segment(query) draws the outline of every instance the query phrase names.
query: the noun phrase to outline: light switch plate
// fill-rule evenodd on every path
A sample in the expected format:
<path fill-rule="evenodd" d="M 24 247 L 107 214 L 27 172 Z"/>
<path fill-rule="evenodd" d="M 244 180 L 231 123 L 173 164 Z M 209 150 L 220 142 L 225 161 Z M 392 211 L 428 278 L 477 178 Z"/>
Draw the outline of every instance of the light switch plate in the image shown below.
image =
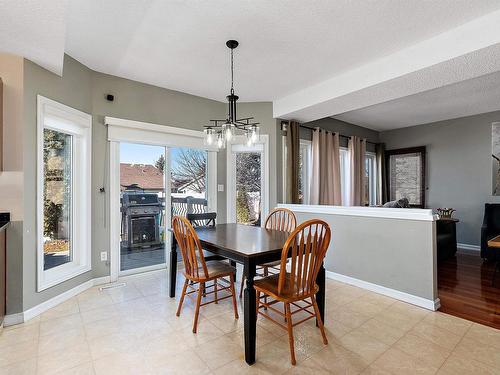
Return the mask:
<path fill-rule="evenodd" d="M 104 251 L 100 253 L 101 261 L 107 261 L 107 253 L 108 252 Z"/>
<path fill-rule="evenodd" d="M 222 184 L 218 184 L 218 188 L 217 191 L 220 192 L 224 192 L 224 185 Z"/>

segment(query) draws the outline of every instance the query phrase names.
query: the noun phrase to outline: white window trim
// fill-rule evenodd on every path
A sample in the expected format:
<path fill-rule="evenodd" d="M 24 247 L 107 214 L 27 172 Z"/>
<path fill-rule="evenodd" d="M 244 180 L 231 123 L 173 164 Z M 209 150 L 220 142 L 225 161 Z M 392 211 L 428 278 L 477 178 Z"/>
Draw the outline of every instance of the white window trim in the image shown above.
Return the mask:
<path fill-rule="evenodd" d="M 91 162 L 92 156 L 91 151 L 92 117 L 88 114 L 39 95 L 37 99 L 37 292 L 42 291 L 91 270 Z M 73 135 L 73 150 L 72 224 L 73 241 L 72 245 L 73 251 L 72 261 L 44 271 L 43 231 L 44 205 L 43 197 L 44 193 L 43 181 L 44 177 L 43 150 L 44 144 L 43 131 L 47 128 Z"/>
<path fill-rule="evenodd" d="M 269 212 L 269 136 L 266 134 L 259 136 L 260 140 L 253 146 L 246 146 L 246 138 L 243 136 L 237 136 L 231 141 L 227 143 L 226 155 L 227 177 L 227 223 L 236 223 L 236 211 L 235 200 L 236 196 L 235 187 L 235 177 L 236 171 L 235 158 L 233 158 L 233 146 L 237 146 L 241 150 L 246 150 L 249 152 L 256 152 L 261 151 L 263 160 L 261 160 L 261 165 L 263 165 L 261 184 L 261 190 L 262 194 L 261 201 L 263 203 L 261 207 L 261 223 L 263 223 Z M 261 150 L 256 149 L 261 148 Z"/>
<path fill-rule="evenodd" d="M 109 155 L 110 185 L 109 189 L 110 193 L 109 205 L 110 209 L 110 269 L 111 281 L 117 281 L 119 277 L 136 272 L 132 271 L 120 271 L 120 262 L 119 258 L 120 250 L 120 186 L 119 175 L 120 153 L 120 143 L 136 143 L 166 147 L 167 161 L 165 165 L 165 178 L 166 196 L 170 196 L 170 186 L 168 178 L 170 174 L 170 149 L 182 147 L 204 150 L 208 151 L 207 160 L 207 191 L 208 209 L 217 211 L 217 147 L 204 144 L 204 131 L 199 131 L 163 125 L 130 120 L 111 117 L 105 117 L 105 123 L 108 127 Z M 170 248 L 171 236 L 166 236 L 165 246 L 167 253 Z M 165 222 L 170 223 L 171 212 L 167 209 Z M 165 264 L 152 266 L 152 269 L 166 268 Z M 146 268 L 140 268 L 137 272 L 145 272 Z"/>

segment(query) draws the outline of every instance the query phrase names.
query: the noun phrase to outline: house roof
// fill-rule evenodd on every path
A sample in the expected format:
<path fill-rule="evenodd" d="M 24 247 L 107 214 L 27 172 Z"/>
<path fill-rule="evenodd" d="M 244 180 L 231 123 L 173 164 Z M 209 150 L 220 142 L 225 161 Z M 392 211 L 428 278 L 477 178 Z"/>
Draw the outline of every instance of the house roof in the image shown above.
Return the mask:
<path fill-rule="evenodd" d="M 121 190 L 126 190 L 129 186 L 134 186 L 139 189 L 150 190 L 164 190 L 164 180 L 163 173 L 153 165 L 147 164 L 136 164 L 120 163 L 120 186 Z"/>

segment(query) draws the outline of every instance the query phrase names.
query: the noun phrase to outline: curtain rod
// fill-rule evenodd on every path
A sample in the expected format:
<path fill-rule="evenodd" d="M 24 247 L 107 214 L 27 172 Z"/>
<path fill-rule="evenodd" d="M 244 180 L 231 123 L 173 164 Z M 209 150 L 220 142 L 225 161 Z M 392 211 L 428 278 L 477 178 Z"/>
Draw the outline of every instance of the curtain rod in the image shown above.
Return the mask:
<path fill-rule="evenodd" d="M 312 131 L 316 131 L 316 128 L 300 124 L 298 125 L 302 128 L 308 129 Z M 340 136 L 338 137 L 349 139 L 352 137 L 341 134 L 338 132 L 334 132 L 332 133 L 336 133 Z M 377 143 L 366 140 L 366 143 L 371 143 L 369 144 L 377 145 Z M 282 121 L 281 124 L 282 125 L 290 123 L 287 121 Z"/>

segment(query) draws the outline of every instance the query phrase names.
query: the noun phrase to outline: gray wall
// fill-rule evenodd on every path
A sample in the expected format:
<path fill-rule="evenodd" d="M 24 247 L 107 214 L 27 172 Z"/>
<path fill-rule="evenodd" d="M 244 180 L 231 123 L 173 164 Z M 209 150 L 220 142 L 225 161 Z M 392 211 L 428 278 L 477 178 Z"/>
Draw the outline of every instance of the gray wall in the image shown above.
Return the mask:
<path fill-rule="evenodd" d="M 212 118 L 225 118 L 226 104 L 216 101 L 108 75 L 94 72 L 69 56 L 65 56 L 63 78 L 56 75 L 27 60 L 24 60 L 23 114 L 24 118 L 23 154 L 24 182 L 24 220 L 17 223 L 9 230 L 20 235 L 16 237 L 12 236 L 9 246 L 15 255 L 9 258 L 9 267 L 22 267 L 22 271 L 14 273 L 9 277 L 9 289 L 12 296 L 8 308 L 9 314 L 26 310 L 90 279 L 109 275 L 109 265 L 100 261 L 100 251 L 109 251 L 109 214 L 107 194 L 100 193 L 99 188 L 109 185 L 109 176 L 106 169 L 107 159 L 107 139 L 104 117 L 109 116 L 198 130 Z M 86 273 L 39 293 L 36 290 L 36 124 L 36 101 L 37 93 L 87 113 L 93 115 L 92 152 L 92 271 Z M 239 116 L 253 115 L 262 125 L 262 134 L 270 134 L 271 188 L 270 204 L 272 208 L 276 203 L 276 186 L 275 143 L 276 135 L 271 103 L 242 103 L 239 107 Z M 226 161 L 225 150 L 218 153 L 218 183 L 226 185 Z M 226 221 L 226 192 L 218 192 L 218 217 L 221 223 Z M 108 102 L 105 98 L 106 93 L 115 95 L 115 102 Z"/>
<path fill-rule="evenodd" d="M 330 226 L 332 233 L 332 239 L 325 260 L 325 270 L 371 283 L 432 301 L 437 299 L 437 286 L 435 260 L 435 226 L 433 221 L 424 221 L 341 215 L 317 213 L 304 213 L 295 211 L 299 222 L 316 218 L 324 219 Z"/>
<path fill-rule="evenodd" d="M 385 143 L 387 149 L 420 146 L 426 146 L 427 156 L 427 177 L 426 206 L 434 209 L 440 207 L 453 207 L 458 211 L 453 215 L 461 221 L 457 224 L 457 242 L 466 244 L 475 245 L 480 245 L 480 228 L 482 223 L 484 204 L 488 202 L 500 203 L 500 197 L 492 197 L 491 126 L 491 122 L 500 121 L 500 111 L 483 114 L 388 131 L 380 132 L 380 140 Z"/>
<path fill-rule="evenodd" d="M 36 227 L 36 189 L 37 183 L 36 168 L 37 164 L 36 155 L 37 141 L 36 137 L 37 117 L 37 93 L 87 113 L 92 113 L 91 88 L 92 71 L 65 55 L 64 76 L 60 77 L 44 69 L 28 60 L 24 60 L 24 151 L 24 200 L 23 270 L 23 310 L 28 309 L 84 282 L 92 278 L 92 271 L 88 272 L 39 293 L 36 290 L 37 284 Z"/>

